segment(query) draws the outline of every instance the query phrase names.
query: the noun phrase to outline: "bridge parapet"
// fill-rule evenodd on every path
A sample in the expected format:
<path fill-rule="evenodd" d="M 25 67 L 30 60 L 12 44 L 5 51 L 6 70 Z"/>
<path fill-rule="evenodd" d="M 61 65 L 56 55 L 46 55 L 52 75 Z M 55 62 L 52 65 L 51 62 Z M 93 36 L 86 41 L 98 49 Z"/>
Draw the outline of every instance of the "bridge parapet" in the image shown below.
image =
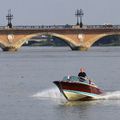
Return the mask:
<path fill-rule="evenodd" d="M 38 26 L 40 25 L 36 26 L 38 25 L 33 25 L 29 26 L 25 25 L 26 26 L 14 26 L 11 28 L 6 27 L 8 26 L 0 26 L 0 29 L 67 29 L 65 28 L 69 29 L 67 28 L 72 28 L 72 25 L 44 25 Z"/>
<path fill-rule="evenodd" d="M 86 25 L 85 28 L 90 29 L 120 29 L 120 25 Z"/>
<path fill-rule="evenodd" d="M 7 29 L 34 29 L 32 30 L 37 29 L 120 29 L 120 25 L 85 25 L 81 28 L 78 26 L 74 25 L 70 25 L 66 24 L 67 25 L 35 25 L 27 26 L 29 25 L 21 26 L 14 26 L 11 28 L 6 27 L 8 26 L 0 26 L 0 30 Z"/>

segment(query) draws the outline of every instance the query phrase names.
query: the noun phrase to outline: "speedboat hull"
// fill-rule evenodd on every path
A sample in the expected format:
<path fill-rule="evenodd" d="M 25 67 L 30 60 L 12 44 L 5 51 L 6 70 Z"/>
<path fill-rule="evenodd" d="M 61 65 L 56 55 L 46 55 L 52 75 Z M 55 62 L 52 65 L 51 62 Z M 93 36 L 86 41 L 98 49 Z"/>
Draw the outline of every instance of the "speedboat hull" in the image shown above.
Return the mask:
<path fill-rule="evenodd" d="M 90 100 L 94 99 L 98 96 L 103 93 L 102 90 L 100 90 L 97 86 L 88 84 L 89 83 L 79 82 L 63 81 L 54 81 L 54 85 L 55 83 L 56 85 L 59 89 L 62 94 L 64 95 L 67 100 L 75 100 L 73 101 L 78 100 Z"/>

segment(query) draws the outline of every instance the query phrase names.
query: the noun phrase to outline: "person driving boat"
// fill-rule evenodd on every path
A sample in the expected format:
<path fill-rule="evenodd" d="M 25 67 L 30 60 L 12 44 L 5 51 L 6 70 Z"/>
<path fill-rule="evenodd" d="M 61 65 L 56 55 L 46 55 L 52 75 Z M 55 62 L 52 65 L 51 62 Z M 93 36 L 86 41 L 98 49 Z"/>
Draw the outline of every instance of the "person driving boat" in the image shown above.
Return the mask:
<path fill-rule="evenodd" d="M 80 82 L 85 82 L 85 81 L 92 85 L 96 85 L 95 84 L 92 80 L 88 78 L 86 72 L 85 74 L 85 70 L 82 66 L 82 68 L 80 68 L 80 73 L 79 71 L 78 75 Z"/>
<path fill-rule="evenodd" d="M 80 81 L 84 82 L 87 77 L 87 73 L 86 75 L 85 70 L 84 68 L 80 68 L 80 73 L 79 71 L 78 76 L 80 80 Z"/>
<path fill-rule="evenodd" d="M 80 73 L 79 71 L 78 77 L 85 77 L 83 78 L 87 77 L 86 72 L 85 74 L 85 69 L 84 68 L 80 68 Z"/>

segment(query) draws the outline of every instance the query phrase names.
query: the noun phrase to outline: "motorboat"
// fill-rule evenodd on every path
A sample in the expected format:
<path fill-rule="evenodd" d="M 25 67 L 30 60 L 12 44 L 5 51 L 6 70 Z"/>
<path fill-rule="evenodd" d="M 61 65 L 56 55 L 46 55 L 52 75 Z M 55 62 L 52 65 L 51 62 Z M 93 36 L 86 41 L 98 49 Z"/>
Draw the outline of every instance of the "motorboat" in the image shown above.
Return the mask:
<path fill-rule="evenodd" d="M 60 91 L 64 96 L 67 100 L 71 101 L 82 100 L 80 101 L 88 100 L 92 100 L 97 98 L 95 97 L 98 97 L 103 94 L 103 90 L 100 89 L 93 81 L 88 78 L 81 78 L 77 76 L 66 76 L 62 79 L 64 80 L 57 81 L 53 81 L 54 84 L 58 87 Z"/>

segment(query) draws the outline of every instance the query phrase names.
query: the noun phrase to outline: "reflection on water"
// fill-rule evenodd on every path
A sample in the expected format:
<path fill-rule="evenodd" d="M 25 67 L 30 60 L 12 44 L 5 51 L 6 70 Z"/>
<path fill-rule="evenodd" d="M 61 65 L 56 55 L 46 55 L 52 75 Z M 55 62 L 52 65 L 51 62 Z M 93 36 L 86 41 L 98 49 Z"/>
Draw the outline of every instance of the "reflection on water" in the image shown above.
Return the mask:
<path fill-rule="evenodd" d="M 83 107 L 84 106 L 95 105 L 96 103 L 95 99 L 94 101 L 68 101 L 63 104 L 66 106 L 82 106 Z"/>
<path fill-rule="evenodd" d="M 95 106 L 99 104 L 101 107 L 101 105 L 104 106 L 114 106 L 112 105 L 116 106 L 120 106 L 120 100 L 114 100 L 116 99 L 112 100 L 108 99 L 106 100 L 102 100 L 98 99 L 100 100 L 86 101 L 68 101 L 63 103 L 62 101 L 62 105 L 69 106 L 77 106 L 81 107 L 88 106 Z"/>

